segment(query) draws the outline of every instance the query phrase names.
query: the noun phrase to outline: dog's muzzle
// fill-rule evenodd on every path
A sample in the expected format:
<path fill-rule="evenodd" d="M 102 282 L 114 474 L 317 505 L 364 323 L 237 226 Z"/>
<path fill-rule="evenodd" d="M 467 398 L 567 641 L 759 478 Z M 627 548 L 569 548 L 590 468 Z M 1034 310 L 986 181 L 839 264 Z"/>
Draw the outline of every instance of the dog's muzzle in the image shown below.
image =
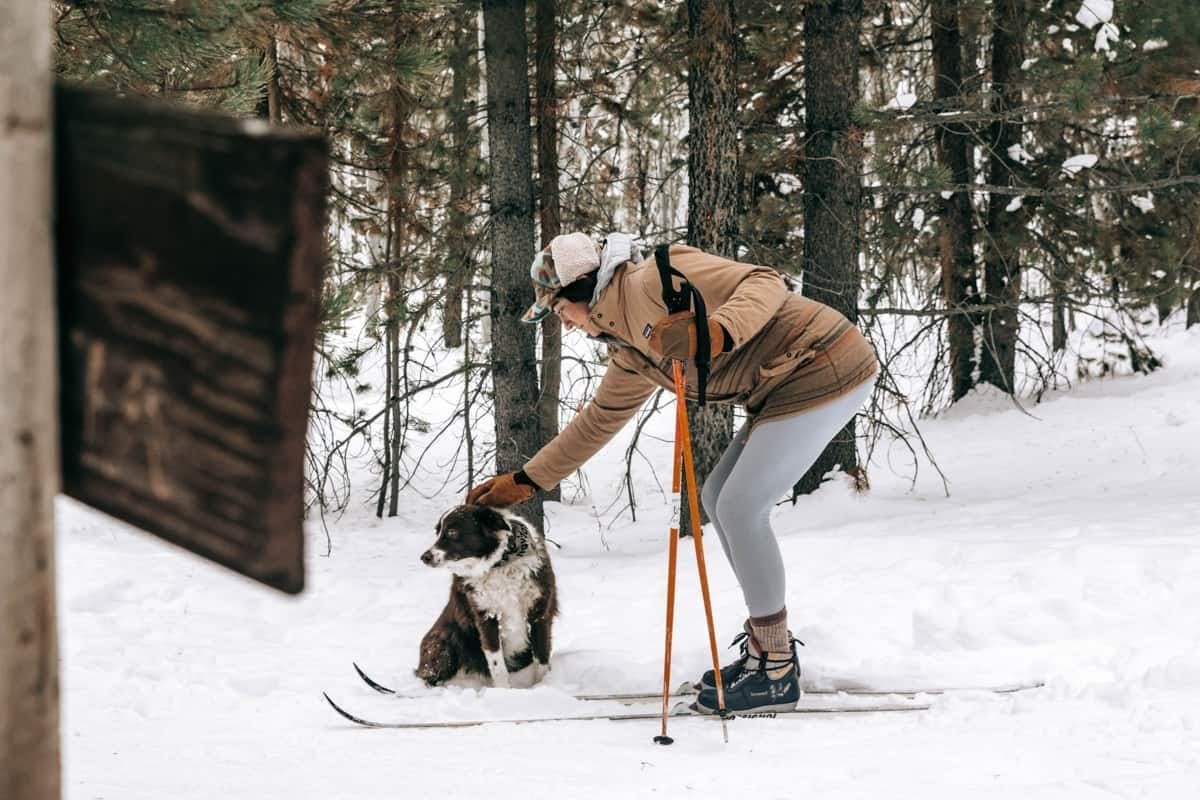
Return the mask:
<path fill-rule="evenodd" d="M 425 565 L 433 567 L 441 566 L 444 562 L 445 558 L 444 553 L 440 550 L 432 547 L 420 555 L 420 559 Z"/>

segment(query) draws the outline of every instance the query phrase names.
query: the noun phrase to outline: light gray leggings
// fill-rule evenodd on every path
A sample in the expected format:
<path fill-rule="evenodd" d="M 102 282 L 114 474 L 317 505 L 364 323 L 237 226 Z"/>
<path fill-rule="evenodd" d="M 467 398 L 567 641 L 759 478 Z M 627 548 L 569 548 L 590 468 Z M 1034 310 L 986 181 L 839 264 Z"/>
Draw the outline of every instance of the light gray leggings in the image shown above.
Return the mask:
<path fill-rule="evenodd" d="M 743 425 L 703 485 L 702 501 L 743 592 L 750 616 L 765 617 L 785 609 L 785 569 L 769 518 L 772 508 L 810 468 L 833 438 L 858 411 L 870 396 L 874 383 L 872 379 L 841 397 L 795 416 L 762 424 L 749 435 L 750 421 Z"/>

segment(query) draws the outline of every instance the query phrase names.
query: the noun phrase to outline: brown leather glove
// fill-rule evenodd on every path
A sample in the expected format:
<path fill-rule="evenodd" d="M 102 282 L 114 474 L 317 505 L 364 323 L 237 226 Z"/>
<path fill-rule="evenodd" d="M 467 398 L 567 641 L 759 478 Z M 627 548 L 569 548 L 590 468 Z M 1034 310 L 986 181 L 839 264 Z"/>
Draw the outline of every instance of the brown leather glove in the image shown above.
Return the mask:
<path fill-rule="evenodd" d="M 697 352 L 697 329 L 694 311 L 681 311 L 667 316 L 654 325 L 649 336 L 649 347 L 665 357 L 680 360 L 694 359 Z M 720 324 L 710 319 L 708 323 L 710 342 L 710 356 L 714 357 L 727 349 L 727 334 Z"/>
<path fill-rule="evenodd" d="M 470 490 L 466 499 L 467 504 L 500 507 L 507 507 L 527 501 L 533 497 L 538 487 L 521 471 L 501 474 L 482 482 Z"/>

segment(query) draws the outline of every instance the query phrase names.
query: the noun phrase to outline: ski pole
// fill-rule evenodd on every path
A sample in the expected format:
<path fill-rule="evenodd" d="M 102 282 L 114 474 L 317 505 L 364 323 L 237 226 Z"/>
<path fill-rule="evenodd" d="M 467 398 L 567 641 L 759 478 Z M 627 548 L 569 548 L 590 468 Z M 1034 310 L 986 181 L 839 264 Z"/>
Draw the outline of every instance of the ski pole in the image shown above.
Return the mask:
<path fill-rule="evenodd" d="M 669 532 L 666 613 L 661 734 L 653 739 L 657 743 L 669 746 L 674 740 L 667 735 L 667 723 L 671 691 L 670 684 L 674 607 L 679 529 L 679 521 L 681 517 L 681 459 L 682 438 L 680 434 L 682 418 L 677 408 L 672 477 L 672 517 Z"/>
<path fill-rule="evenodd" d="M 682 362 L 677 360 L 673 364 L 676 399 L 676 430 L 672 478 L 673 513 L 668 546 L 668 574 L 662 718 L 662 733 L 654 738 L 655 743 L 669 745 L 674 741 L 667 733 L 667 721 L 670 697 L 670 677 L 677 556 L 678 529 L 682 506 L 681 489 L 681 472 L 685 471 L 689 487 L 689 505 L 698 574 L 705 612 L 710 648 L 717 688 L 718 710 L 722 723 L 723 740 L 728 743 L 727 716 L 706 569 L 699 512 L 699 489 L 696 481 L 686 406 L 685 381 Z"/>
<path fill-rule="evenodd" d="M 702 538 L 702 532 L 699 509 L 699 486 L 696 479 L 686 407 L 684 372 L 682 362 L 676 360 L 673 364 L 679 422 L 677 436 L 682 442 L 685 471 L 689 493 L 692 533 L 697 567 L 704 607 L 716 688 L 718 705 L 717 709 L 722 721 L 723 740 L 728 744 L 727 713 L 712 610 Z"/>

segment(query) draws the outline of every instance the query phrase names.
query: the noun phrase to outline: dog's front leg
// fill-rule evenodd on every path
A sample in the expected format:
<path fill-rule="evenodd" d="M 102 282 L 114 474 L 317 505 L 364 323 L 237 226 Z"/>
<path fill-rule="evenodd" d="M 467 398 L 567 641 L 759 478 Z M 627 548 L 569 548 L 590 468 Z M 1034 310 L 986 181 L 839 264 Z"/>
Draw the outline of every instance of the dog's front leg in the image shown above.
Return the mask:
<path fill-rule="evenodd" d="M 498 619 L 492 615 L 477 620 L 477 625 L 479 632 L 482 649 L 487 662 L 493 685 L 498 688 L 510 688 L 509 675 L 501 643 L 500 628 Z"/>

